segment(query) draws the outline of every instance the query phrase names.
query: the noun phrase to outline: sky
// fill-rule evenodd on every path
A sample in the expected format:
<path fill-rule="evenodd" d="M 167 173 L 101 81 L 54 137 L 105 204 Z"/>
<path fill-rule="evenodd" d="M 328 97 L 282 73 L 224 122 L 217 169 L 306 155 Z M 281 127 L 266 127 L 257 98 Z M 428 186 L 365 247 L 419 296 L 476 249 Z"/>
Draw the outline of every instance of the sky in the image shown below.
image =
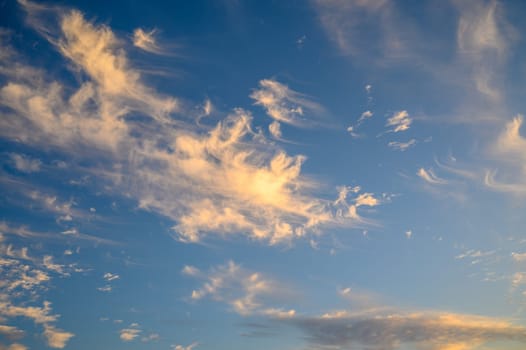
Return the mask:
<path fill-rule="evenodd" d="M 518 350 L 526 347 L 526 130 L 523 125 L 526 66 L 525 1 L 455 0 L 153 1 L 47 1 L 9 0 L 0 2 L 0 350 L 50 349 L 255 350 Z"/>

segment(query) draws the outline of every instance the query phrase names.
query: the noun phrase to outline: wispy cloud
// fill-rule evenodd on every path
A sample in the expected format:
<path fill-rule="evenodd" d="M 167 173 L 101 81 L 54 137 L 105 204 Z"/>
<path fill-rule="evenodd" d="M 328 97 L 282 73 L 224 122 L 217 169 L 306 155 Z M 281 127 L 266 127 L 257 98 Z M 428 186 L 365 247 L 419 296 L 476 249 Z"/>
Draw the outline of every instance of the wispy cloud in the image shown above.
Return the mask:
<path fill-rule="evenodd" d="M 425 181 L 430 184 L 436 185 L 440 185 L 447 184 L 447 181 L 437 176 L 432 169 L 428 169 L 420 168 L 417 173 L 417 175 Z"/>
<path fill-rule="evenodd" d="M 12 153 L 11 152 L 10 156 L 15 168 L 20 171 L 26 173 L 31 173 L 40 171 L 42 163 L 39 159 L 34 159 L 28 156 L 22 154 Z"/>
<path fill-rule="evenodd" d="M 184 241 L 199 241 L 205 235 L 243 233 L 252 238 L 273 244 L 290 240 L 315 231 L 322 225 L 352 225 L 357 223 L 355 213 L 346 208 L 334 208 L 332 200 L 312 194 L 319 188 L 318 184 L 300 173 L 305 157 L 301 155 L 289 155 L 282 149 L 270 143 L 263 135 L 252 130 L 252 117 L 249 111 L 237 109 L 213 127 L 199 126 L 176 119 L 169 113 L 180 110 L 177 98 L 162 95 L 146 85 L 139 71 L 133 68 L 126 55 L 125 42 L 116 37 L 109 27 L 88 22 L 80 12 L 46 8 L 60 17 L 59 28 L 52 27 L 53 22 L 41 20 L 42 6 L 31 6 L 24 2 L 31 21 L 73 66 L 84 72 L 87 78 L 77 89 L 68 86 L 28 67 L 26 75 L 4 72 L 7 82 L 0 90 L 0 103 L 13 111 L 0 121 L 0 133 L 9 139 L 15 139 L 32 146 L 44 145 L 88 159 L 96 159 L 100 167 L 85 170 L 103 181 L 106 187 L 118 193 L 126 193 L 136 198 L 141 208 L 158 212 L 174 220 L 175 237 Z M 276 120 L 302 126 L 309 124 L 302 116 L 307 112 L 317 112 L 322 108 L 303 95 L 274 80 L 263 80 L 251 96 Z M 10 62 L 24 68 L 23 61 L 11 57 Z M 276 124 L 273 128 L 274 137 L 279 134 Z M 145 118 L 130 117 L 139 114 Z M 66 91 L 74 91 L 68 97 Z"/>
<path fill-rule="evenodd" d="M 412 122 L 412 118 L 410 117 L 408 112 L 406 110 L 402 110 L 402 111 L 395 112 L 390 118 L 388 118 L 386 125 L 388 127 L 392 127 L 391 131 L 396 133 L 398 132 L 405 131 L 409 129 Z"/>
<path fill-rule="evenodd" d="M 214 300 L 226 303 L 237 313 L 243 315 L 260 314 L 275 317 L 289 315 L 294 315 L 294 310 L 284 310 L 266 306 L 263 302 L 264 299 L 283 297 L 291 293 L 284 285 L 259 273 L 251 271 L 231 261 L 226 264 L 215 267 L 208 272 L 202 272 L 196 268 L 191 266 L 185 266 L 182 273 L 204 281 L 203 285 L 198 289 L 193 290 L 191 296 L 191 300 L 199 300 L 208 297 Z"/>
<path fill-rule="evenodd" d="M 482 94 L 495 101 L 501 98 L 500 83 L 498 79 L 498 75 L 505 60 L 508 52 L 509 46 L 514 39 L 515 33 L 513 29 L 505 20 L 500 2 L 494 0 L 484 2 L 472 1 L 453 1 L 460 14 L 458 23 L 457 36 L 457 42 L 460 55 L 470 64 L 473 81 L 476 89 Z"/>
<path fill-rule="evenodd" d="M 491 155 L 497 158 L 500 163 L 503 167 L 503 179 L 496 180 L 497 171 L 487 171 L 484 180 L 485 184 L 492 189 L 517 195 L 522 195 L 526 194 L 526 181 L 523 180 L 526 173 L 526 153 L 524 152 L 526 145 L 526 138 L 522 136 L 520 132 L 523 122 L 523 115 L 518 115 L 511 121 L 507 123 L 505 128 L 496 139 L 491 146 L 490 151 Z"/>
<path fill-rule="evenodd" d="M 275 80 L 269 79 L 264 79 L 259 82 L 259 89 L 254 90 L 249 96 L 254 100 L 256 105 L 262 106 L 266 111 L 269 116 L 279 122 L 290 124 L 296 126 L 304 126 L 314 125 L 316 120 L 311 117 L 311 119 L 304 117 L 307 112 L 315 115 L 320 113 L 323 109 L 320 105 L 312 101 L 302 94 Z"/>
<path fill-rule="evenodd" d="M 158 30 L 154 29 L 149 31 L 145 31 L 145 30 L 141 28 L 136 28 L 133 33 L 133 45 L 145 51 L 152 53 L 158 54 L 162 54 L 163 51 L 158 44 L 155 36 Z"/>
<path fill-rule="evenodd" d="M 393 149 L 398 150 L 403 152 L 410 148 L 415 146 L 417 142 L 416 139 L 411 139 L 410 141 L 404 142 L 392 141 L 388 143 L 388 146 Z"/>
<path fill-rule="evenodd" d="M 171 345 L 171 349 L 174 350 L 192 350 L 198 346 L 200 344 L 197 342 L 195 342 L 187 346 L 179 345 L 173 344 L 175 345 Z"/>

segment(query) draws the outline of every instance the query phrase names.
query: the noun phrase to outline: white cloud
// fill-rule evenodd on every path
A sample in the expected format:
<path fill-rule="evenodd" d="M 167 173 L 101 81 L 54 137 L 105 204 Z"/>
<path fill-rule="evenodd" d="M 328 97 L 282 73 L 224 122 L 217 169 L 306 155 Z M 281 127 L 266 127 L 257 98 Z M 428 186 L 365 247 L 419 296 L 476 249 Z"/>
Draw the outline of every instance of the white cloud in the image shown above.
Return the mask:
<path fill-rule="evenodd" d="M 481 94 L 495 101 L 501 99 L 501 93 L 498 81 L 498 75 L 506 58 L 509 46 L 516 36 L 514 29 L 506 22 L 502 15 L 501 4 L 495 0 L 485 2 L 475 1 L 453 1 L 460 14 L 458 23 L 457 36 L 457 42 L 460 55 L 469 65 L 475 87 Z"/>
<path fill-rule="evenodd" d="M 201 287 L 192 291 L 191 299 L 195 301 L 208 297 L 221 302 L 228 304 L 234 312 L 243 315 L 260 314 L 278 317 L 278 316 L 293 315 L 293 310 L 283 310 L 265 306 L 263 300 L 274 299 L 285 296 L 290 293 L 285 287 L 276 281 L 266 277 L 259 273 L 248 270 L 230 261 L 226 265 L 222 265 L 212 268 L 208 273 L 204 273 L 193 267 L 186 265 L 182 272 L 185 274 L 204 281 Z"/>
<path fill-rule="evenodd" d="M 521 262 L 526 261 L 526 253 L 521 253 L 513 252 L 511 255 L 514 261 L 519 262 Z"/>
<path fill-rule="evenodd" d="M 357 128 L 367 119 L 371 118 L 373 116 L 373 112 L 372 112 L 368 110 L 363 112 L 358 120 L 355 125 L 352 125 L 347 128 L 347 130 L 351 135 L 352 136 L 356 138 L 362 136 L 356 132 Z"/>
<path fill-rule="evenodd" d="M 406 142 L 401 142 L 393 141 L 388 143 L 388 146 L 396 150 L 402 151 L 402 152 L 416 145 L 417 141 L 414 139 L 412 139 Z"/>
<path fill-rule="evenodd" d="M 152 53 L 158 54 L 162 54 L 163 50 L 159 46 L 156 40 L 155 35 L 157 31 L 155 29 L 148 31 L 146 31 L 141 28 L 134 29 L 133 38 L 133 45 L 145 51 Z"/>
<path fill-rule="evenodd" d="M 358 123 L 362 122 L 364 120 L 371 118 L 373 116 L 373 112 L 369 111 L 371 110 L 366 110 L 368 111 L 363 112 L 358 120 Z"/>
<path fill-rule="evenodd" d="M 48 346 L 53 348 L 57 348 L 61 349 L 65 347 L 67 343 L 74 335 L 73 333 L 63 331 L 52 326 L 46 325 L 44 331 L 44 336 L 46 337 Z"/>
<path fill-rule="evenodd" d="M 171 345 L 172 350 L 191 350 L 197 347 L 200 344 L 197 342 L 195 342 L 187 346 L 179 345 Z"/>
<path fill-rule="evenodd" d="M 143 330 L 141 330 L 137 328 L 125 328 L 120 330 L 120 339 L 126 342 L 128 342 L 132 341 L 137 338 L 142 331 Z"/>
<path fill-rule="evenodd" d="M 395 113 L 387 120 L 386 126 L 391 127 L 393 127 L 392 131 L 396 133 L 397 132 L 405 131 L 408 130 L 412 122 L 412 120 L 406 110 L 402 110 Z"/>
<path fill-rule="evenodd" d="M 517 115 L 513 120 L 507 123 L 505 128 L 493 143 L 490 149 L 490 154 L 496 158 L 502 166 L 501 176 L 498 180 L 496 179 L 497 171 L 487 171 L 484 182 L 487 186 L 497 191 L 506 192 L 516 195 L 522 195 L 526 194 L 526 183 L 525 179 L 526 171 L 526 152 L 524 152 L 526 145 L 526 138 L 522 136 L 520 132 L 523 122 L 523 115 Z"/>
<path fill-rule="evenodd" d="M 10 156 L 13 163 L 16 169 L 22 172 L 31 173 L 40 171 L 42 163 L 39 159 L 34 159 L 22 154 L 11 153 Z"/>
<path fill-rule="evenodd" d="M 0 123 L 0 135 L 33 146 L 45 145 L 99 164 L 113 164 L 82 170 L 102 181 L 105 190 L 128 194 L 137 200 L 141 208 L 154 211 L 174 220 L 175 237 L 183 241 L 198 241 L 208 234 L 224 235 L 244 233 L 253 239 L 275 244 L 318 232 L 321 226 L 351 226 L 364 223 L 358 216 L 356 208 L 342 203 L 336 208 L 330 199 L 313 195 L 321 186 L 300 173 L 305 156 L 287 154 L 284 150 L 268 141 L 265 136 L 252 130 L 252 117 L 249 112 L 237 109 L 214 127 L 195 125 L 171 117 L 170 112 L 179 111 L 176 99 L 159 94 L 146 85 L 138 70 L 133 68 L 126 55 L 125 42 L 116 37 L 109 27 L 88 22 L 79 11 L 61 11 L 59 7 L 48 10 L 57 12 L 61 19 L 60 28 L 54 28 L 49 21 L 39 22 L 37 14 L 43 7 L 24 3 L 33 19 L 29 22 L 43 30 L 44 34 L 75 67 L 86 74 L 86 79 L 77 89 L 52 80 L 41 72 L 27 69 L 32 75 L 12 75 L 4 73 L 7 83 L 0 88 L 0 104 L 12 110 Z M 310 124 L 303 117 L 304 112 L 319 112 L 322 108 L 301 94 L 274 80 L 261 80 L 259 89 L 250 95 L 275 119 L 298 125 Z M 73 219 L 71 204 L 65 207 L 57 200 L 36 192 L 36 198 L 45 201 L 65 219 Z M 146 117 L 147 121 L 128 117 L 138 115 Z M 12 63 L 26 68 L 14 58 Z"/>
<path fill-rule="evenodd" d="M 418 176 L 427 182 L 434 185 L 445 184 L 447 184 L 447 181 L 438 177 L 434 172 L 432 169 L 425 170 L 424 168 L 420 168 L 417 173 Z"/>
<path fill-rule="evenodd" d="M 319 113 L 322 109 L 320 105 L 308 99 L 303 95 L 291 89 L 287 86 L 274 80 L 268 79 L 264 79 L 259 82 L 260 88 L 253 91 L 250 97 L 255 100 L 255 105 L 260 105 L 265 108 L 268 115 L 277 121 L 298 126 L 303 126 L 312 125 L 313 120 L 304 119 L 304 113 L 307 112 Z"/>
<path fill-rule="evenodd" d="M 108 272 L 109 273 L 105 273 L 103 276 L 104 279 L 109 282 L 120 278 L 121 277 L 117 274 L 113 274 Z"/>
<path fill-rule="evenodd" d="M 157 333 L 151 333 L 146 336 L 142 337 L 141 340 L 143 342 L 149 342 L 158 341 L 160 339 L 160 335 Z"/>
<path fill-rule="evenodd" d="M 97 290 L 99 291 L 108 293 L 112 291 L 113 289 L 114 288 L 110 285 L 106 285 L 102 287 L 98 287 Z"/>
<path fill-rule="evenodd" d="M 279 139 L 282 137 L 281 127 L 280 123 L 276 120 L 270 124 L 268 128 L 270 133 L 274 138 Z"/>
<path fill-rule="evenodd" d="M 25 336 L 25 332 L 24 331 L 13 326 L 3 325 L 0 324 L 0 334 L 4 337 L 11 341 L 20 339 L 24 337 Z"/>
<path fill-rule="evenodd" d="M 368 206 L 372 207 L 376 206 L 380 204 L 380 201 L 376 198 L 370 193 L 362 193 L 355 199 L 355 203 L 356 207 L 363 206 Z"/>

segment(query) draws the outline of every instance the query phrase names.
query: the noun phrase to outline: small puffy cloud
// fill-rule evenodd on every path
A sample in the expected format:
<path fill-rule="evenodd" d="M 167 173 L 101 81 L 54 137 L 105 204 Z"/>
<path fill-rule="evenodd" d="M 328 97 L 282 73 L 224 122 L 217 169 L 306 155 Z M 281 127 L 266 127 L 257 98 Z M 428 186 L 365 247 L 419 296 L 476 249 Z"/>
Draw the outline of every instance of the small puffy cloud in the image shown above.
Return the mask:
<path fill-rule="evenodd" d="M 113 289 L 114 288 L 110 285 L 104 285 L 106 286 L 98 287 L 97 290 L 99 291 L 107 293 L 111 292 Z"/>
<path fill-rule="evenodd" d="M 200 344 L 197 342 L 195 342 L 187 346 L 179 345 L 175 344 L 171 345 L 172 350 L 192 350 L 198 346 Z"/>
<path fill-rule="evenodd" d="M 366 110 L 368 111 L 363 112 L 358 120 L 358 124 L 359 123 L 363 121 L 372 117 L 373 116 L 373 112 L 369 111 L 371 110 Z"/>
<path fill-rule="evenodd" d="M 182 269 L 182 273 L 189 276 L 197 276 L 201 275 L 201 271 L 197 268 L 193 266 L 187 265 Z"/>
<path fill-rule="evenodd" d="M 44 336 L 46 337 L 48 346 L 53 348 L 57 348 L 61 349 L 65 347 L 67 343 L 74 335 L 73 333 L 67 332 L 48 325 L 44 330 Z"/>
<path fill-rule="evenodd" d="M 380 204 L 380 201 L 376 198 L 374 197 L 372 193 L 362 193 L 355 199 L 355 203 L 356 207 L 363 206 L 368 206 L 372 207 L 376 206 Z"/>
<path fill-rule="evenodd" d="M 427 170 L 423 168 L 420 168 L 417 173 L 417 175 L 428 183 L 435 185 L 446 184 L 447 184 L 447 181 L 438 177 L 431 168 Z"/>
<path fill-rule="evenodd" d="M 317 113 L 322 110 L 322 107 L 316 103 L 308 99 L 302 94 L 291 89 L 287 86 L 275 80 L 269 79 L 264 79 L 259 82 L 259 89 L 254 90 L 250 97 L 254 100 L 256 105 L 259 105 L 266 109 L 268 115 L 277 121 L 297 126 L 306 126 L 313 123 L 304 118 L 304 112 L 309 111 Z"/>
<path fill-rule="evenodd" d="M 406 142 L 401 142 L 393 141 L 388 143 L 388 146 L 393 149 L 398 150 L 403 152 L 412 147 L 416 145 L 417 141 L 414 139 L 412 139 Z"/>
<path fill-rule="evenodd" d="M 105 273 L 103 276 L 104 279 L 109 282 L 120 278 L 121 277 L 117 274 L 113 274 L 108 272 L 109 273 Z"/>
<path fill-rule="evenodd" d="M 156 32 L 155 28 L 154 30 L 146 31 L 141 28 L 134 29 L 133 38 L 133 45 L 145 51 L 152 53 L 159 54 L 163 53 L 163 52 L 157 43 L 155 36 Z"/>
<path fill-rule="evenodd" d="M 387 120 L 386 126 L 390 127 L 394 127 L 390 130 L 396 133 L 397 132 L 405 131 L 409 129 L 412 122 L 412 120 L 406 110 L 402 110 L 395 113 Z"/>
<path fill-rule="evenodd" d="M 31 173 L 40 171 L 42 163 L 39 159 L 34 159 L 22 154 L 12 153 L 11 152 L 10 157 L 12 162 L 15 168 L 20 171 L 26 173 Z"/>
<path fill-rule="evenodd" d="M 137 324 L 134 324 L 130 325 L 130 328 L 125 328 L 120 330 L 120 339 L 126 342 L 128 342 L 132 341 L 138 337 L 142 331 L 143 330 L 139 329 Z"/>

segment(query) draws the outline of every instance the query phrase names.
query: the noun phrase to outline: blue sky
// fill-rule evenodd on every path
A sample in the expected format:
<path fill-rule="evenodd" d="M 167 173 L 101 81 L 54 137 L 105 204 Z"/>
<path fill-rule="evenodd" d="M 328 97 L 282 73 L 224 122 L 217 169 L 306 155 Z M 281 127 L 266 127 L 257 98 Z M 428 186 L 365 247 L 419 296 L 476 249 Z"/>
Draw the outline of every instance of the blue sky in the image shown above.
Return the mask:
<path fill-rule="evenodd" d="M 526 138 L 523 123 L 526 64 L 523 33 L 526 5 L 521 1 L 461 0 L 393 1 L 383 0 L 243 1 L 141 2 L 113 1 L 34 2 L 19 0 L 0 4 L 0 349 L 161 349 L 184 350 L 229 349 L 519 350 L 526 344 L 526 206 Z"/>

